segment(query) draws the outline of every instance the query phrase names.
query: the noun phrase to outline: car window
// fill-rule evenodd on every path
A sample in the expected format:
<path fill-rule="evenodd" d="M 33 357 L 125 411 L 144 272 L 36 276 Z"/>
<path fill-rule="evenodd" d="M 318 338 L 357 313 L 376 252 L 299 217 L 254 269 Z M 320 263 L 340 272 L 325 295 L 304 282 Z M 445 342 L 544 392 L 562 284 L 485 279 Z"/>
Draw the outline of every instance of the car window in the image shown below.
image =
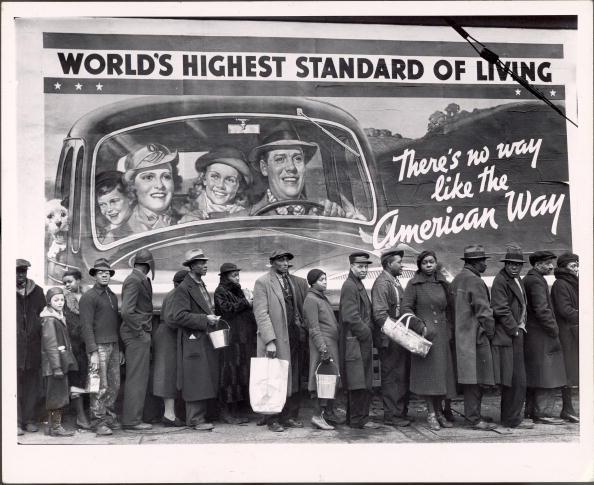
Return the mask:
<path fill-rule="evenodd" d="M 353 132 L 335 123 L 296 118 L 242 114 L 223 116 L 204 116 L 158 122 L 121 131 L 105 138 L 98 145 L 93 167 L 94 181 L 91 192 L 95 209 L 93 230 L 99 245 L 107 245 L 148 232 L 184 225 L 204 224 L 222 218 L 282 217 L 298 215 L 308 217 L 335 217 L 369 222 L 373 217 L 374 201 L 365 161 Z M 284 126 L 299 140 L 299 145 L 278 141 L 265 143 L 266 134 Z"/>

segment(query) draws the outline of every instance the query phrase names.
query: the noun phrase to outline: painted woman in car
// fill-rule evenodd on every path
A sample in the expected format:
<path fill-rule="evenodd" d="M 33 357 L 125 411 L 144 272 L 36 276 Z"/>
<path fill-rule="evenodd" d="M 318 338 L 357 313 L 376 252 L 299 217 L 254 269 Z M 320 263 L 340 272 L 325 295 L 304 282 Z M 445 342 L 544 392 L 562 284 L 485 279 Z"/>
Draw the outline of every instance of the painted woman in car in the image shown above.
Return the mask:
<path fill-rule="evenodd" d="M 243 153 L 239 150 L 232 147 L 224 146 L 212 150 L 197 159 L 195 165 L 198 176 L 194 186 L 194 192 L 196 196 L 190 203 L 190 210 L 178 223 L 182 223 L 213 218 L 247 216 L 249 211 L 246 189 L 252 185 L 252 175 Z"/>

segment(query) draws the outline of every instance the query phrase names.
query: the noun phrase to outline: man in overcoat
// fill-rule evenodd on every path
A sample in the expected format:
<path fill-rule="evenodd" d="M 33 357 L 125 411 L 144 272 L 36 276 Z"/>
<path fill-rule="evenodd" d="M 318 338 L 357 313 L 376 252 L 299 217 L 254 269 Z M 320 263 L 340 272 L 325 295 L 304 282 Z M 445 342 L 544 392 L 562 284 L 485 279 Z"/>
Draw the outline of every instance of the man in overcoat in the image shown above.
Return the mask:
<path fill-rule="evenodd" d="M 16 259 L 17 341 L 17 416 L 18 422 L 17 435 L 23 435 L 23 429 L 29 432 L 37 432 L 39 428 L 37 424 L 40 400 L 41 374 L 41 324 L 39 316 L 46 303 L 43 291 L 33 280 L 27 278 L 27 274 L 30 263 L 23 259 Z"/>
<path fill-rule="evenodd" d="M 494 337 L 494 324 L 493 313 L 490 305 L 488 288 L 480 276 L 486 269 L 486 254 L 482 245 L 470 245 L 465 248 L 463 259 L 465 263 L 463 269 L 454 279 L 451 285 L 452 299 L 454 306 L 458 382 L 464 386 L 464 411 L 466 419 L 471 425 L 473 429 L 484 430 L 491 430 L 496 428 L 495 424 L 486 422 L 481 416 L 481 405 L 483 390 L 481 386 L 491 386 L 495 384 L 490 340 Z"/>
<path fill-rule="evenodd" d="M 397 277 L 402 274 L 402 259 L 405 251 L 393 248 L 383 252 L 381 256 L 383 271 L 376 279 L 372 288 L 373 332 L 374 345 L 378 348 L 381 367 L 381 386 L 384 414 L 384 423 L 398 427 L 406 427 L 411 423 L 406 417 L 408 409 L 409 395 L 410 361 L 410 352 L 388 338 L 382 331 L 380 330 L 389 316 L 393 321 L 400 317 L 400 307 L 404 291 Z"/>
<path fill-rule="evenodd" d="M 306 293 L 300 280 L 288 274 L 289 261 L 294 258 L 293 254 L 283 249 L 273 251 L 270 257 L 271 270 L 258 278 L 255 284 L 253 308 L 258 329 L 257 348 L 257 356 L 283 359 L 289 361 L 289 377 L 287 389 L 287 400 L 280 415 L 271 415 L 266 418 L 266 423 L 271 431 L 278 432 L 284 431 L 286 427 L 303 427 L 302 421 L 298 421 L 300 381 L 300 365 L 299 358 L 301 351 L 301 346 L 303 322 L 303 303 Z"/>
<path fill-rule="evenodd" d="M 537 251 L 529 256 L 529 261 L 532 266 L 523 280 L 527 298 L 527 334 L 525 338 L 525 356 L 528 390 L 526 400 L 526 415 L 538 423 L 555 425 L 565 423 L 562 419 L 551 417 L 554 405 L 554 390 L 566 385 L 566 376 L 558 326 L 554 313 L 548 284 L 544 276 L 550 274 L 553 270 L 553 263 L 556 257 L 551 251 Z"/>
<path fill-rule="evenodd" d="M 202 279 L 208 268 L 207 263 L 208 259 L 201 249 L 192 249 L 186 252 L 184 264 L 190 271 L 176 290 L 169 306 L 171 323 L 178 327 L 178 346 L 177 385 L 186 404 L 186 424 L 200 431 L 213 430 L 213 424 L 206 421 L 209 400 L 216 399 L 219 385 L 219 357 L 207 333 L 208 326 L 216 326 L 219 319 L 213 312 L 213 303 Z"/>
<path fill-rule="evenodd" d="M 133 269 L 130 275 L 125 279 L 122 289 L 122 324 L 120 330 L 120 334 L 125 347 L 126 369 L 126 377 L 124 389 L 122 424 L 123 428 L 138 430 L 145 430 L 153 428 L 151 424 L 142 422 L 143 409 L 149 380 L 151 337 L 153 312 L 152 295 L 152 285 L 147 273 L 151 272 L 154 280 L 154 260 L 151 252 L 146 249 L 141 249 L 134 256 L 131 263 Z"/>
<path fill-rule="evenodd" d="M 525 290 L 521 281 L 520 275 L 524 262 L 521 248 L 514 246 L 509 246 L 503 260 L 504 266 L 495 277 L 491 289 L 491 305 L 495 321 L 495 334 L 491 343 L 493 351 L 495 379 L 496 383 L 501 385 L 501 423 L 505 426 L 515 428 L 532 428 L 534 424 L 522 421 L 526 390 L 526 375 L 524 357 L 524 339 L 526 332 L 526 320 L 527 314 Z"/>
<path fill-rule="evenodd" d="M 341 347 L 341 360 L 343 364 L 346 387 L 348 391 L 347 404 L 347 422 L 351 428 L 372 429 L 378 429 L 379 425 L 369 420 L 372 386 L 372 352 L 373 348 L 372 335 L 372 305 L 362 281 L 367 275 L 368 267 L 371 263 L 369 254 L 364 252 L 356 252 L 349 255 L 350 270 L 349 274 L 341 289 L 339 308 L 339 320 L 341 335 L 340 339 Z"/>

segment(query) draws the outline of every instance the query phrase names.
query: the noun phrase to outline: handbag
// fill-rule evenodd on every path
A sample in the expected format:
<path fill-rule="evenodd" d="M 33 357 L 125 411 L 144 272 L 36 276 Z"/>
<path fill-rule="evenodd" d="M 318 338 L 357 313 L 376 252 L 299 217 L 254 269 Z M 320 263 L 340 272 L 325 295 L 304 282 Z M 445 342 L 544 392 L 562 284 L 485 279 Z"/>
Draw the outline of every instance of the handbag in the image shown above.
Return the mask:
<path fill-rule="evenodd" d="M 432 345 L 432 343 L 409 328 L 410 320 L 417 317 L 411 313 L 405 313 L 395 321 L 388 317 L 380 330 L 392 340 L 415 355 L 425 357 L 428 353 Z"/>
<path fill-rule="evenodd" d="M 254 411 L 263 414 L 276 414 L 281 412 L 286 401 L 289 372 L 289 361 L 280 359 L 263 357 L 265 358 L 251 358 L 250 367 L 249 393 L 251 406 Z"/>

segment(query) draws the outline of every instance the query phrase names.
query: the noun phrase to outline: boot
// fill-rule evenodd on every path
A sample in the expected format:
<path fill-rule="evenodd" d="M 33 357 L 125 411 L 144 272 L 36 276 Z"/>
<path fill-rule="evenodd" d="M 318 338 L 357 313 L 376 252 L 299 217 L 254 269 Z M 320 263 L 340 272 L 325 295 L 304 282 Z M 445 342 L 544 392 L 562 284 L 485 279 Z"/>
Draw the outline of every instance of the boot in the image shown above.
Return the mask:
<path fill-rule="evenodd" d="M 455 420 L 451 407 L 451 399 L 445 399 L 444 402 L 443 414 L 446 420 L 450 422 L 454 422 Z"/>
<path fill-rule="evenodd" d="M 579 423 L 579 417 L 575 410 L 573 406 L 572 397 L 572 391 L 570 387 L 562 387 L 562 409 L 559 417 L 572 423 Z"/>
<path fill-rule="evenodd" d="M 62 421 L 62 409 L 56 410 L 50 410 L 50 436 L 59 437 L 67 437 L 75 435 L 72 431 L 68 431 L 62 427 L 61 423 Z"/>
<path fill-rule="evenodd" d="M 435 431 L 439 431 L 441 428 L 439 421 L 437 419 L 436 414 L 433 412 L 428 414 L 427 421 L 428 424 L 430 429 Z"/>
<path fill-rule="evenodd" d="M 72 402 L 77 414 L 76 421 L 77 426 L 82 429 L 87 430 L 91 430 L 91 425 L 86 415 L 84 408 L 83 401 L 82 397 L 77 397 L 72 399 L 71 403 Z"/>

